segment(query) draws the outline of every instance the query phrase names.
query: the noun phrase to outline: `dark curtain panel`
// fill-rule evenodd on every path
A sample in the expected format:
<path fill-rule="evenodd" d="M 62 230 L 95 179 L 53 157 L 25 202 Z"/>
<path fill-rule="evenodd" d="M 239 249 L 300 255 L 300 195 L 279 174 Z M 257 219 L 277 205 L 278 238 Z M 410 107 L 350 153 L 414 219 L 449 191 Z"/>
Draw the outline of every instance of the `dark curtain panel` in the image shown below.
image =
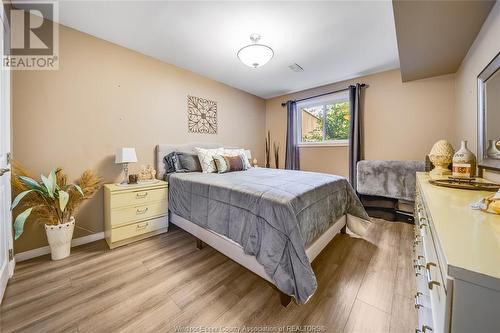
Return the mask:
<path fill-rule="evenodd" d="M 287 130 L 286 143 L 285 168 L 292 170 L 300 170 L 299 161 L 299 149 L 298 145 L 299 141 L 298 124 L 299 116 L 296 103 L 295 101 L 287 101 L 286 105 L 287 107 Z"/>
<path fill-rule="evenodd" d="M 349 86 L 350 114 L 349 150 L 349 180 L 354 189 L 357 190 L 356 169 L 357 162 L 363 159 L 363 150 L 362 143 L 363 135 L 362 131 L 363 127 L 362 116 L 362 95 L 363 85 L 359 84 Z"/>

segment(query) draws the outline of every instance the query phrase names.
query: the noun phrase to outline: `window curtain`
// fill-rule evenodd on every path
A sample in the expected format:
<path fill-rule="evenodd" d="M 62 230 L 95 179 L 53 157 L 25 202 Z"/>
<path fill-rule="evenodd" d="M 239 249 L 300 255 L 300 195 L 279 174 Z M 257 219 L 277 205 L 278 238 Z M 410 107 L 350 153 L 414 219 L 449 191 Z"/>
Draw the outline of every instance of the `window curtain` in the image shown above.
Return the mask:
<path fill-rule="evenodd" d="M 362 104 L 362 92 L 364 85 L 359 84 L 349 86 L 350 114 L 349 148 L 349 180 L 354 190 L 357 190 L 356 168 L 357 162 L 363 159 L 363 143 L 362 145 L 363 133 Z"/>
<path fill-rule="evenodd" d="M 292 170 L 300 170 L 299 159 L 299 148 L 298 144 L 299 134 L 299 125 L 298 127 L 299 114 L 297 108 L 297 103 L 294 101 L 286 101 L 287 113 L 287 132 L 286 141 L 285 164 L 285 168 Z"/>

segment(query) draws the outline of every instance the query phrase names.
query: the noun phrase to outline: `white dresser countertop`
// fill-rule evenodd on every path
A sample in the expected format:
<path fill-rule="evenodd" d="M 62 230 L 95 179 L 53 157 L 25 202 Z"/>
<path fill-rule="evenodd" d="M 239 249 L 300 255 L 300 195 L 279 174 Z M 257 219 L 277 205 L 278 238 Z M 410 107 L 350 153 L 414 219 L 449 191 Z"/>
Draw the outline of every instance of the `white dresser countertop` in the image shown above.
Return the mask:
<path fill-rule="evenodd" d="M 470 281 L 472 279 L 476 283 L 493 289 L 500 290 L 500 216 L 471 209 L 470 204 L 492 194 L 492 192 L 454 189 L 436 186 L 429 183 L 430 177 L 425 173 L 417 173 L 417 181 L 422 193 L 424 203 L 430 213 L 437 235 L 440 241 L 441 249 L 446 259 L 448 267 L 448 275 L 461 279 Z"/>

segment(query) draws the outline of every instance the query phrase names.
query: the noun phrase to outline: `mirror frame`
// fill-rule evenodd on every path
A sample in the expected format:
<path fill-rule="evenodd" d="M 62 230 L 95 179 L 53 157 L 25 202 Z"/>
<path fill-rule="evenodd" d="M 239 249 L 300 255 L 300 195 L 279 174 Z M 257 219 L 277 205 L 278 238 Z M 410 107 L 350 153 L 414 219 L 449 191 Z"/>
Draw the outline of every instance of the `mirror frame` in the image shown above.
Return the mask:
<path fill-rule="evenodd" d="M 485 106 L 486 81 L 499 70 L 500 66 L 500 51 L 477 77 L 478 91 L 478 111 L 477 146 L 478 166 L 481 175 L 483 169 L 487 169 L 500 171 L 500 160 L 488 158 L 485 154 L 485 149 L 487 144 L 486 131 L 486 104 Z"/>

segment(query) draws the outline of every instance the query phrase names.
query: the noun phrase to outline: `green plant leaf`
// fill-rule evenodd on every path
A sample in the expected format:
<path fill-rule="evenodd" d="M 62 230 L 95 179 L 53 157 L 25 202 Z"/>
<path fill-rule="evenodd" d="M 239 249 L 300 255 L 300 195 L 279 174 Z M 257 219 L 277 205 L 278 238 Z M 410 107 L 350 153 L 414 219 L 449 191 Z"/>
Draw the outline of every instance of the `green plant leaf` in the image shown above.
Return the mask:
<path fill-rule="evenodd" d="M 35 190 L 26 190 L 28 191 L 24 191 L 18 194 L 12 203 L 11 210 L 13 210 L 26 195 Z"/>
<path fill-rule="evenodd" d="M 55 170 L 52 170 L 49 175 L 50 176 L 46 177 L 43 175 L 41 175 L 41 178 L 43 183 L 47 189 L 48 193 L 48 195 L 52 198 L 54 198 L 54 193 L 56 189 L 56 177 Z"/>
<path fill-rule="evenodd" d="M 17 240 L 22 234 L 24 229 L 24 225 L 26 220 L 29 216 L 30 215 L 33 208 L 28 208 L 17 216 L 14 223 L 15 235 L 15 240 Z"/>
<path fill-rule="evenodd" d="M 44 185 L 48 195 L 52 198 L 53 198 L 53 193 L 50 189 L 49 184 L 49 179 L 43 175 L 41 175 L 41 178 L 42 182 Z"/>
<path fill-rule="evenodd" d="M 69 199 L 69 194 L 65 191 L 61 190 L 58 192 L 59 196 L 59 205 L 61 212 L 65 212 L 64 211 Z"/>
<path fill-rule="evenodd" d="M 44 192 L 46 192 L 44 188 L 36 181 L 28 177 L 24 176 L 18 176 L 21 180 L 28 188 L 41 191 Z"/>
<path fill-rule="evenodd" d="M 75 184 L 70 185 L 73 186 L 74 186 L 82 196 L 82 197 L 86 197 L 85 196 L 80 186 Z"/>

